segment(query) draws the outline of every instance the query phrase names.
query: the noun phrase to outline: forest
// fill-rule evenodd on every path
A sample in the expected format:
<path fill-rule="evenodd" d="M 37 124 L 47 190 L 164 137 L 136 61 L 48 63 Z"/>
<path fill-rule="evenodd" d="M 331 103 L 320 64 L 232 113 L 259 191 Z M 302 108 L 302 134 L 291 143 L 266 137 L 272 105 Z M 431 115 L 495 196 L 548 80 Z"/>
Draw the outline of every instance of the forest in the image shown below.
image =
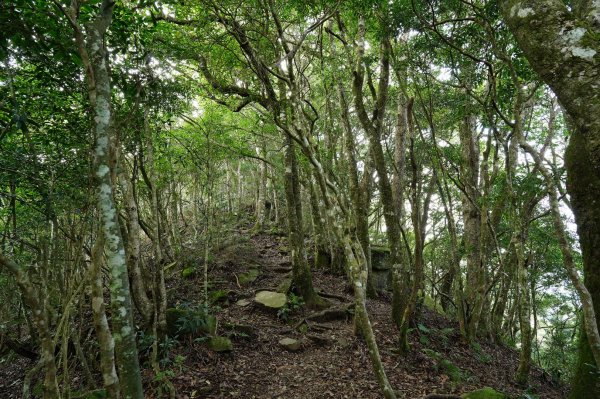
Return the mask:
<path fill-rule="evenodd" d="M 600 41 L 600 0 L 1 0 L 0 5 L 0 398 L 87 399 L 195 398 L 600 399 Z"/>

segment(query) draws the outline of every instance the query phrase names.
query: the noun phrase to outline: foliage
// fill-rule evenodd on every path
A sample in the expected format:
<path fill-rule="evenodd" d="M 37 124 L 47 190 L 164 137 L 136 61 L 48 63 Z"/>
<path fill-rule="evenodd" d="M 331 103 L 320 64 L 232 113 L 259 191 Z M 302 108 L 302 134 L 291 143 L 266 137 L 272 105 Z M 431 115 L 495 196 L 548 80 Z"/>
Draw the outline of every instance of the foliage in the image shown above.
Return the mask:
<path fill-rule="evenodd" d="M 284 321 L 288 321 L 291 315 L 295 312 L 302 308 L 304 302 L 302 297 L 290 292 L 288 295 L 288 300 L 284 306 L 277 311 L 277 316 Z"/>

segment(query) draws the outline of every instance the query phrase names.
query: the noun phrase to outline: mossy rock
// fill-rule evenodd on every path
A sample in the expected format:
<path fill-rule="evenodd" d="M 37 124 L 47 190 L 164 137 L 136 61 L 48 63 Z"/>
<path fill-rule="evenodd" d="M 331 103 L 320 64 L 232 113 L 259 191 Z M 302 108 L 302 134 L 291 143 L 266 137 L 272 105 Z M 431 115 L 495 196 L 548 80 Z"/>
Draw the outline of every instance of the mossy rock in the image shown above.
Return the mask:
<path fill-rule="evenodd" d="M 494 388 L 486 387 L 481 389 L 467 393 L 461 396 L 464 399 L 508 399 L 508 396 L 493 389 Z"/>
<path fill-rule="evenodd" d="M 256 294 L 254 301 L 266 308 L 273 309 L 279 309 L 286 305 L 287 300 L 287 296 L 282 293 L 270 291 L 261 291 Z"/>
<path fill-rule="evenodd" d="M 284 278 L 277 287 L 277 292 L 286 294 L 286 293 L 290 291 L 292 283 L 292 281 L 291 277 L 289 278 Z"/>
<path fill-rule="evenodd" d="M 260 274 L 260 270 L 254 268 L 252 269 L 251 269 L 247 272 L 240 274 L 239 279 L 239 283 L 243 285 L 249 284 L 253 282 L 257 279 Z"/>
<path fill-rule="evenodd" d="M 212 350 L 216 352 L 231 352 L 233 349 L 233 345 L 230 339 L 226 337 L 218 336 L 213 336 L 208 342 L 208 347 Z"/>
<path fill-rule="evenodd" d="M 295 339 L 291 338 L 284 338 L 280 340 L 279 341 L 279 345 L 286 349 L 286 350 L 291 352 L 295 352 L 299 351 L 302 347 L 302 343 L 299 341 Z"/>
<path fill-rule="evenodd" d="M 184 268 L 181 273 L 181 276 L 184 278 L 193 278 L 196 273 L 196 267 L 192 266 L 190 267 Z"/>
<path fill-rule="evenodd" d="M 207 315 L 194 309 L 174 308 L 170 308 L 166 310 L 167 334 L 170 337 L 186 335 L 214 335 L 216 330 L 217 322 L 216 317 L 212 315 Z M 186 319 L 190 320 L 193 319 L 195 323 L 190 323 L 198 326 L 197 331 L 182 331 L 182 325 L 187 324 L 182 321 Z"/>

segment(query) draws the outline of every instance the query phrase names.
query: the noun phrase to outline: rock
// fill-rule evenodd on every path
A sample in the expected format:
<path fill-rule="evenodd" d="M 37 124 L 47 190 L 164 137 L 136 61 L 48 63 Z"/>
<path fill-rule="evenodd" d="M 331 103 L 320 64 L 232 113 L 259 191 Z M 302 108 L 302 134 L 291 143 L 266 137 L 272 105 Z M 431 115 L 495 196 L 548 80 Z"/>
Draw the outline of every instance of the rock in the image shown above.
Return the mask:
<path fill-rule="evenodd" d="M 287 350 L 291 352 L 296 352 L 300 350 L 302 346 L 301 342 L 295 339 L 289 338 L 284 338 L 279 341 L 279 344 Z"/>
<path fill-rule="evenodd" d="M 350 346 L 350 343 L 348 339 L 344 337 L 341 337 L 337 339 L 336 344 L 338 346 L 343 349 L 344 349 Z"/>
<path fill-rule="evenodd" d="M 242 285 L 250 284 L 256 280 L 260 274 L 260 270 L 253 268 L 244 273 L 240 274 L 239 279 L 239 283 Z"/>
<path fill-rule="evenodd" d="M 251 301 L 247 299 L 241 299 L 236 302 L 236 305 L 241 307 L 245 307 L 251 304 Z"/>
<path fill-rule="evenodd" d="M 485 387 L 485 388 L 470 392 L 463 395 L 461 399 L 505 399 L 509 398 L 505 395 L 489 387 Z"/>
<path fill-rule="evenodd" d="M 229 338 L 218 336 L 216 336 L 211 338 L 208 342 L 208 344 L 209 348 L 216 352 L 229 352 L 233 350 L 233 346 L 231 341 Z"/>
<path fill-rule="evenodd" d="M 390 258 L 390 252 L 389 248 L 382 246 L 373 245 L 371 248 L 372 268 L 376 271 L 386 271 L 391 269 Z"/>
<path fill-rule="evenodd" d="M 292 280 L 291 276 L 287 276 L 289 277 L 284 278 L 278 286 L 277 288 L 277 292 L 282 293 L 286 293 L 290 290 L 292 282 Z"/>
<path fill-rule="evenodd" d="M 285 306 L 287 301 L 287 297 L 285 294 L 271 291 L 261 291 L 256 294 L 254 299 L 257 303 L 267 308 L 274 309 L 279 309 Z"/>

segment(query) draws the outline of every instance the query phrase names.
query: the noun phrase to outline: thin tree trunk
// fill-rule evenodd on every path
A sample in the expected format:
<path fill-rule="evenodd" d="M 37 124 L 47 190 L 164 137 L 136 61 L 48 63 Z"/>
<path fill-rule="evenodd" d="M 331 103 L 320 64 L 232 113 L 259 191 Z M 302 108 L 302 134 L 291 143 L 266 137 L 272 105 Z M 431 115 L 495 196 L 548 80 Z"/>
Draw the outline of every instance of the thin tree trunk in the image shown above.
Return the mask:
<path fill-rule="evenodd" d="M 123 242 L 113 194 L 113 189 L 110 174 L 110 147 L 112 139 L 111 114 L 111 87 L 105 38 L 106 31 L 110 25 L 114 3 L 108 0 L 103 0 L 97 17 L 87 26 L 89 59 L 93 77 L 94 92 L 90 94 L 94 111 L 96 143 L 94 164 L 97 188 L 97 204 L 101 217 L 108 266 L 111 274 L 110 292 L 111 296 L 112 320 L 118 368 L 123 396 L 127 399 L 142 399 L 143 394 L 136 342 L 128 275 Z"/>
<path fill-rule="evenodd" d="M 13 275 L 18 286 L 27 304 L 31 310 L 33 323 L 39 337 L 40 343 L 40 361 L 45 371 L 43 395 L 44 399 L 54 399 L 60 397 L 57 379 L 56 377 L 57 371 L 56 362 L 54 352 L 55 348 L 49 326 L 49 319 L 47 310 L 40 301 L 39 296 L 27 275 L 17 264 L 11 261 L 0 254 L 0 268 L 6 268 Z"/>
<path fill-rule="evenodd" d="M 318 302 L 318 297 L 313 288 L 311 271 L 307 261 L 304 240 L 300 199 L 300 185 L 298 171 L 297 159 L 293 142 L 290 138 L 286 136 L 285 165 L 285 190 L 287 206 L 288 230 L 291 253 L 292 265 L 292 286 L 303 298 L 306 304 L 310 306 L 315 306 Z"/>
<path fill-rule="evenodd" d="M 462 308 L 459 312 L 459 317 L 463 318 L 460 322 L 462 336 L 469 342 L 473 341 L 476 337 L 485 294 L 484 267 L 481 254 L 481 212 L 479 208 L 479 149 L 476 137 L 474 135 L 474 121 L 472 116 L 466 116 L 463 121 L 459 130 L 460 136 L 462 157 L 461 172 L 461 181 L 464 186 L 462 196 L 465 250 L 467 263 L 466 284 L 466 290 Z"/>
<path fill-rule="evenodd" d="M 122 153 L 117 154 L 118 161 L 120 165 L 118 175 L 125 203 L 124 207 L 127 215 L 127 265 L 130 275 L 133 300 L 145 323 L 150 326 L 153 316 L 153 306 L 147 295 L 140 265 L 140 228 L 138 216 L 138 209 L 134 194 L 133 182 L 129 180 L 126 166 L 122 158 Z"/>
<path fill-rule="evenodd" d="M 97 239 L 92 249 L 90 269 L 92 312 L 94 326 L 98 340 L 100 360 L 100 367 L 103 381 L 103 385 L 107 393 L 108 398 L 112 399 L 116 399 L 120 397 L 120 387 L 115 365 L 115 356 L 114 351 L 115 345 L 112 334 L 110 330 L 105 310 L 104 297 L 104 287 L 102 279 L 102 264 L 104 241 L 101 235 Z"/>

